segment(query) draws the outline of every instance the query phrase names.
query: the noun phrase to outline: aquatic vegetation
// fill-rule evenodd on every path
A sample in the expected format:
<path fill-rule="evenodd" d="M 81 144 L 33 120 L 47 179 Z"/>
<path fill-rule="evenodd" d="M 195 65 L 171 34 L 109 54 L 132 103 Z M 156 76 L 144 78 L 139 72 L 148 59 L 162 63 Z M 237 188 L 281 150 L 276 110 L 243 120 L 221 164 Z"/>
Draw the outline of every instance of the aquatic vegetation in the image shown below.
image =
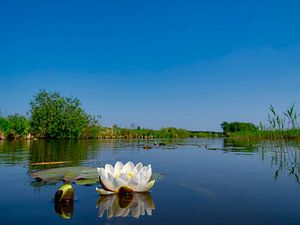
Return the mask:
<path fill-rule="evenodd" d="M 141 192 L 145 192 L 149 191 L 152 187 L 156 181 L 152 177 L 152 170 L 151 165 L 145 166 L 140 162 L 135 165 L 131 162 L 127 162 L 124 166 L 119 160 L 114 167 L 110 164 L 106 164 L 104 168 L 98 168 L 99 177 L 100 183 L 103 189 L 96 188 L 100 195 L 108 195 L 122 193 Z"/>
<path fill-rule="evenodd" d="M 98 183 L 98 176 L 97 169 L 92 167 L 76 166 L 78 167 L 65 167 L 43 170 L 31 173 L 31 175 L 36 181 L 37 182 L 43 184 L 50 184 L 57 183 L 62 181 L 70 183 L 73 182 L 79 185 L 94 185 Z"/>
<path fill-rule="evenodd" d="M 137 193 L 122 195 L 116 195 L 100 196 L 96 204 L 99 209 L 98 214 L 99 217 L 103 217 L 106 210 L 107 212 L 107 218 L 118 217 L 124 217 L 131 216 L 137 219 L 141 216 L 146 216 L 144 215 L 152 216 L 152 211 L 156 208 L 149 192 L 145 193 Z"/>
<path fill-rule="evenodd" d="M 286 111 L 282 113 L 280 113 L 275 109 L 273 105 L 270 105 L 269 110 L 268 117 L 267 122 L 268 120 L 268 125 L 264 125 L 261 122 L 257 128 L 258 129 L 248 130 L 237 130 L 228 134 L 230 137 L 235 139 L 250 140 L 279 140 L 296 139 L 300 139 L 299 115 L 296 111 L 294 105 L 289 106 Z M 225 123 L 222 123 L 222 128 Z M 226 131 L 223 129 L 224 133 Z"/>

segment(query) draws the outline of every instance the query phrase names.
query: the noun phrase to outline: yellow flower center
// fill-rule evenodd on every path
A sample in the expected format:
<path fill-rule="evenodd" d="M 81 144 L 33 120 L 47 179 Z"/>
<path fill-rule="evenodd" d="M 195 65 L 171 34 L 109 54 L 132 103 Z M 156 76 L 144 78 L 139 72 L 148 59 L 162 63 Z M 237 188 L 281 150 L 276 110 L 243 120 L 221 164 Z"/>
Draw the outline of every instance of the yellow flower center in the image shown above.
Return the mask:
<path fill-rule="evenodd" d="M 128 175 L 131 180 L 132 178 L 135 174 L 131 172 L 130 172 L 126 175 Z"/>
<path fill-rule="evenodd" d="M 132 172 L 128 172 L 127 174 L 131 181 L 132 177 L 136 174 Z M 120 173 L 115 173 L 114 177 L 117 178 L 120 176 Z"/>

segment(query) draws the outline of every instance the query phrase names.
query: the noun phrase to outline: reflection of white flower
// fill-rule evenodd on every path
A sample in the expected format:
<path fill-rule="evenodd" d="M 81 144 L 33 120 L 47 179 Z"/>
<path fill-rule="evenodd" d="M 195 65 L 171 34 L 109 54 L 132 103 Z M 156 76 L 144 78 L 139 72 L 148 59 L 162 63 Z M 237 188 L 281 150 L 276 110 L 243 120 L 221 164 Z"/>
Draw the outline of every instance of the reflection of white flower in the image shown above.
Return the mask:
<path fill-rule="evenodd" d="M 97 202 L 97 209 L 99 207 L 98 216 L 102 218 L 106 210 L 107 212 L 107 218 L 118 217 L 126 217 L 130 215 L 135 218 L 146 215 L 151 216 L 152 214 L 152 210 L 155 209 L 155 206 L 149 193 L 149 192 L 144 193 L 138 193 L 118 195 L 102 196 L 100 198 Z"/>
<path fill-rule="evenodd" d="M 138 192 L 145 192 L 149 191 L 154 184 L 156 180 L 151 180 L 152 176 L 152 170 L 151 165 L 145 166 L 140 162 L 134 166 L 133 162 L 129 162 L 124 165 L 120 162 L 116 162 L 114 167 L 110 164 L 106 164 L 104 168 L 98 168 L 99 178 L 101 184 L 104 189 L 95 189 L 102 195 L 106 195 L 119 193 Z"/>

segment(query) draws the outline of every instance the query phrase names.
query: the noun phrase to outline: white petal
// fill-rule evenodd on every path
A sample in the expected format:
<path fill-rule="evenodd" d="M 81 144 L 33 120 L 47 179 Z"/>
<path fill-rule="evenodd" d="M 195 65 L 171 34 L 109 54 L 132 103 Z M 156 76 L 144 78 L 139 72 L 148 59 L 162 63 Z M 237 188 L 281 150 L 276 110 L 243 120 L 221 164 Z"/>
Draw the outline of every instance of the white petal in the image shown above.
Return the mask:
<path fill-rule="evenodd" d="M 119 187 L 127 186 L 127 182 L 126 182 L 122 179 L 121 179 L 118 177 L 119 178 L 115 178 L 116 184 L 117 189 L 121 188 Z"/>
<path fill-rule="evenodd" d="M 150 190 L 153 186 L 155 182 L 155 180 L 153 180 L 147 183 L 138 185 L 135 190 L 137 192 L 146 192 Z"/>
<path fill-rule="evenodd" d="M 114 169 L 112 165 L 110 164 L 106 164 L 105 166 L 105 170 L 106 172 L 110 172 L 110 173 L 114 174 Z"/>
<path fill-rule="evenodd" d="M 133 170 L 134 173 L 138 173 L 143 167 L 143 165 L 140 161 L 138 164 L 137 163 Z"/>
<path fill-rule="evenodd" d="M 117 161 L 114 167 L 114 175 L 119 174 L 120 174 L 123 167 L 123 166 L 122 162 L 118 161 L 118 163 Z"/>
<path fill-rule="evenodd" d="M 128 185 L 132 190 L 136 192 L 138 190 L 140 190 L 138 188 L 141 182 L 140 183 L 141 178 L 141 174 L 135 174 L 129 182 Z"/>
<path fill-rule="evenodd" d="M 130 182 L 131 183 L 135 183 L 133 184 L 139 185 L 141 183 L 141 179 L 142 177 L 141 173 L 137 173 L 139 174 L 135 174 L 132 178 Z"/>
<path fill-rule="evenodd" d="M 112 189 L 109 189 L 112 191 L 116 191 L 118 189 L 118 185 L 117 184 L 116 179 L 113 174 L 112 174 L 108 172 L 107 175 L 107 179 L 108 177 L 109 184 Z"/>
<path fill-rule="evenodd" d="M 101 185 L 103 185 L 103 188 L 109 191 L 115 191 L 115 190 L 114 186 L 113 186 L 111 181 L 106 177 L 101 177 L 101 183 L 102 181 Z"/>
<path fill-rule="evenodd" d="M 103 177 L 107 177 L 107 174 L 104 168 L 97 168 L 98 173 L 101 179 L 102 175 Z"/>
<path fill-rule="evenodd" d="M 134 164 L 130 161 L 126 163 L 123 167 L 121 172 L 124 173 L 126 173 L 133 172 L 134 166 Z"/>
<path fill-rule="evenodd" d="M 147 168 L 147 169 L 142 175 L 142 182 L 145 183 L 150 181 L 152 176 L 152 169 L 150 164 Z"/>
<path fill-rule="evenodd" d="M 103 189 L 100 189 L 96 187 L 96 191 L 101 195 L 111 195 L 115 194 L 115 192 L 107 191 Z"/>
<path fill-rule="evenodd" d="M 108 179 L 108 173 L 102 168 L 100 168 L 99 171 L 100 180 L 101 180 L 103 188 L 109 190 L 109 191 L 113 191 L 115 190 L 113 184 L 112 186 L 112 182 Z"/>
<path fill-rule="evenodd" d="M 139 183 L 144 183 L 148 182 L 145 180 L 148 169 L 148 166 L 143 167 L 140 171 L 139 174 L 138 173 L 140 180 L 139 178 Z"/>
<path fill-rule="evenodd" d="M 126 173 L 121 173 L 118 178 L 122 180 L 125 184 L 128 184 L 130 180 L 130 178 L 128 174 Z"/>

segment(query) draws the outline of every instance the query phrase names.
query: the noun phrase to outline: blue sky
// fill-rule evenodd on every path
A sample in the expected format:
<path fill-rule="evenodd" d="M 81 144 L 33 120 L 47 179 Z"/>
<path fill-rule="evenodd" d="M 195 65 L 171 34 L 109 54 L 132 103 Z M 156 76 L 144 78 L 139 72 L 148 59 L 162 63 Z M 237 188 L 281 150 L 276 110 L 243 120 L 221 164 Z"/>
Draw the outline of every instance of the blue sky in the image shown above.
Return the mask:
<path fill-rule="evenodd" d="M 268 105 L 273 104 L 281 111 L 293 103 L 300 111 L 300 1 L 133 1 L 0 1 L 0 110 L 6 114 L 18 112 L 24 114 L 28 111 L 30 98 L 40 89 L 55 90 L 64 95 L 73 95 L 80 99 L 87 112 L 102 115 L 102 124 L 107 125 L 115 124 L 128 127 L 133 123 L 143 127 L 156 128 L 164 126 L 174 126 L 197 130 L 219 130 L 219 124 L 223 121 L 248 121 L 256 123 L 266 121 Z"/>

